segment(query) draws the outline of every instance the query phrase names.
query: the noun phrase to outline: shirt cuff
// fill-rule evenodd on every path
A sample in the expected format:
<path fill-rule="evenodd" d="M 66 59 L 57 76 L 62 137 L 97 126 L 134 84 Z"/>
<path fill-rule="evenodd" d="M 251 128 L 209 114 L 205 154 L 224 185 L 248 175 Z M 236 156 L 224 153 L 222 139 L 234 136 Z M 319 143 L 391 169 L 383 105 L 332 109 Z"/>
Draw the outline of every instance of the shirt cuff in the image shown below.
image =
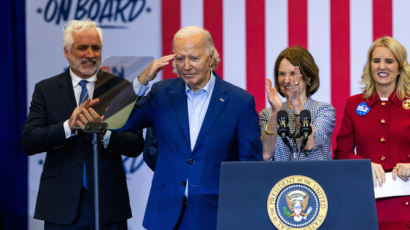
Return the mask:
<path fill-rule="evenodd" d="M 145 93 L 149 87 L 148 83 L 147 85 L 142 85 L 139 81 L 137 76 L 133 81 L 133 87 L 134 91 L 137 96 L 144 96 Z"/>
<path fill-rule="evenodd" d="M 108 129 L 103 137 L 102 144 L 103 142 L 103 147 L 106 149 L 108 147 L 110 139 L 112 132 L 109 130 Z"/>
<path fill-rule="evenodd" d="M 68 122 L 70 120 L 66 120 L 63 124 L 65 135 L 66 139 L 70 138 L 70 137 L 75 135 L 69 127 Z"/>

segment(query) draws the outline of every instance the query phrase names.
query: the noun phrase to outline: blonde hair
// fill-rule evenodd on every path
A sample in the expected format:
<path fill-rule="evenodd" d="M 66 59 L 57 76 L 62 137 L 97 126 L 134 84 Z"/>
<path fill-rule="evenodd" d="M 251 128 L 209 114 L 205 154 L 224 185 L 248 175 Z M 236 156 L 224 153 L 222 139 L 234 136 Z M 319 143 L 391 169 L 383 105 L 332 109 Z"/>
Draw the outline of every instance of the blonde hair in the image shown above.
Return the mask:
<path fill-rule="evenodd" d="M 398 68 L 399 74 L 396 80 L 396 94 L 401 100 L 405 98 L 410 96 L 410 69 L 409 65 L 407 61 L 407 53 L 403 45 L 395 39 L 389 36 L 385 36 L 380 38 L 373 42 L 368 51 L 367 60 L 361 79 L 361 84 L 365 86 L 362 87 L 363 93 L 363 97 L 368 98 L 374 94 L 376 90 L 375 85 L 375 81 L 372 76 L 371 69 L 371 63 L 373 52 L 376 47 L 385 47 L 389 49 L 393 54 L 399 66 Z"/>
<path fill-rule="evenodd" d="M 210 66 L 212 70 L 216 70 L 217 67 L 220 61 L 220 59 L 219 54 L 214 45 L 213 39 L 208 31 L 198 26 L 186 26 L 177 31 L 173 38 L 173 49 L 175 49 L 175 40 L 179 38 L 185 38 L 194 35 L 199 34 L 203 34 L 204 38 L 203 43 L 205 49 L 208 55 L 212 54 L 212 58 L 213 57 L 211 66 Z M 173 72 L 176 73 L 176 64 L 174 59 L 173 64 Z"/>
<path fill-rule="evenodd" d="M 90 19 L 86 20 L 72 20 L 68 22 L 69 23 L 64 26 L 63 33 L 63 44 L 68 53 L 71 53 L 71 49 L 74 42 L 73 33 L 76 33 L 81 32 L 87 29 L 95 29 L 100 37 L 101 45 L 103 44 L 103 35 L 102 30 L 95 22 Z"/>

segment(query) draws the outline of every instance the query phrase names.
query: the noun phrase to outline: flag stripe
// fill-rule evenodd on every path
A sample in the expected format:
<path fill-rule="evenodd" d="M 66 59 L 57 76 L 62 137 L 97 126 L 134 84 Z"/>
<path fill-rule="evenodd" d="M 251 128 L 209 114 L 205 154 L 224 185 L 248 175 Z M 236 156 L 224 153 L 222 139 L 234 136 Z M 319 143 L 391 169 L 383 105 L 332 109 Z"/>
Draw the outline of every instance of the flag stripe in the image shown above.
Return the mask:
<path fill-rule="evenodd" d="M 245 14 L 245 0 L 223 0 L 223 43 L 224 63 L 223 67 L 224 79 L 225 80 L 241 88 L 246 89 L 246 57 L 245 24 L 246 17 Z M 235 6 L 233 10 L 233 6 Z"/>
<path fill-rule="evenodd" d="M 373 40 L 375 40 L 380 37 L 385 36 L 392 36 L 392 4 L 392 0 L 373 0 Z"/>
<path fill-rule="evenodd" d="M 178 31 L 181 25 L 181 7 L 180 0 L 162 0 L 162 10 L 161 14 L 162 14 L 161 20 L 162 26 L 162 55 L 168 55 L 173 53 L 172 46 L 173 35 Z M 175 76 L 172 71 L 172 65 L 169 65 L 163 68 L 163 79 L 175 78 Z"/>
<path fill-rule="evenodd" d="M 330 0 L 331 22 L 331 101 L 336 110 L 336 126 L 334 130 L 333 140 L 334 141 L 340 127 L 343 116 L 343 112 L 346 99 L 350 94 L 350 76 L 349 78 L 350 70 L 350 24 L 349 11 L 350 5 L 349 0 Z"/>
<path fill-rule="evenodd" d="M 408 23 L 410 20 L 410 15 L 407 9 L 410 9 L 410 1 L 406 0 L 394 0 L 393 3 L 393 36 L 404 45 L 407 49 L 407 51 L 410 47 L 410 36 Z"/>
<path fill-rule="evenodd" d="M 331 87 L 330 60 L 330 4 L 329 0 L 314 0 L 308 2 L 308 44 L 309 50 L 319 68 L 320 86 L 318 90 L 312 97 L 313 99 L 330 103 Z"/>
<path fill-rule="evenodd" d="M 360 94 L 362 91 L 360 83 L 362 72 L 363 74 L 363 68 L 366 62 L 367 56 L 367 51 L 373 40 L 372 17 L 372 0 L 363 0 L 359 1 L 350 1 L 350 21 L 352 22 L 350 25 L 350 42 L 351 40 L 350 49 L 350 95 Z"/>
<path fill-rule="evenodd" d="M 224 61 L 223 54 L 223 2 L 219 0 L 204 0 L 203 6 L 204 14 L 204 28 L 208 30 L 211 34 L 216 48 L 220 56 L 220 62 L 216 71 L 222 79 L 223 77 L 223 59 Z"/>
<path fill-rule="evenodd" d="M 307 0 L 288 0 L 288 20 L 289 34 L 288 38 L 289 38 L 288 42 L 289 46 L 293 46 L 298 45 L 308 49 L 307 32 L 307 22 L 308 18 L 307 11 Z"/>
<path fill-rule="evenodd" d="M 180 0 L 181 8 L 180 13 L 181 11 L 181 27 L 184 27 L 194 25 L 202 27 L 203 27 L 204 24 L 203 19 L 204 10 L 203 12 L 203 0 Z"/>
<path fill-rule="evenodd" d="M 265 72 L 265 0 L 246 0 L 246 67 L 246 87 L 247 91 L 253 95 L 255 99 L 257 111 L 261 111 L 265 106 L 265 92 L 264 88 Z"/>
<path fill-rule="evenodd" d="M 266 77 L 270 79 L 274 82 L 274 67 L 276 59 L 280 52 L 288 46 L 288 10 L 288 5 L 287 0 L 280 1 L 276 1 L 266 0 L 265 11 L 265 16 L 266 20 L 265 24 L 266 44 L 266 59 L 265 63 L 266 67 Z M 268 102 L 264 101 L 266 105 L 269 106 Z M 259 90 L 265 91 L 265 88 Z"/>

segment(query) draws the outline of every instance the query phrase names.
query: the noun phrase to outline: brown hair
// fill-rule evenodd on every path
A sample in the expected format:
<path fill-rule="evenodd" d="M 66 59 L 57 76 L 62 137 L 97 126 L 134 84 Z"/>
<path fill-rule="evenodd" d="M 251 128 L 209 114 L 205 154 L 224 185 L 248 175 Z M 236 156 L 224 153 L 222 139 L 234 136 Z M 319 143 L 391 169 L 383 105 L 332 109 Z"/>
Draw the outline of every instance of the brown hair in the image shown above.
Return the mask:
<path fill-rule="evenodd" d="M 287 48 L 280 53 L 276 60 L 275 65 L 274 72 L 275 88 L 283 97 L 284 95 L 280 90 L 278 79 L 278 74 L 280 62 L 284 59 L 286 59 L 293 65 L 299 67 L 303 79 L 306 83 L 306 94 L 308 97 L 312 95 L 316 92 L 320 85 L 319 76 L 319 70 L 311 54 L 305 49 L 299 46 L 296 46 Z"/>

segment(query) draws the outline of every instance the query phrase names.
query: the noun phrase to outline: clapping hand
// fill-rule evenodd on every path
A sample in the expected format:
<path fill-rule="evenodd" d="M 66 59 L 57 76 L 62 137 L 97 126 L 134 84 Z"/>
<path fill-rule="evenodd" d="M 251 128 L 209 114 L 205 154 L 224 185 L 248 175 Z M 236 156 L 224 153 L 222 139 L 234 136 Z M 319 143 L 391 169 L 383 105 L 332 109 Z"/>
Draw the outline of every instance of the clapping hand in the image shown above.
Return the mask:
<path fill-rule="evenodd" d="M 272 83 L 270 79 L 266 79 L 265 81 L 265 85 L 267 96 L 267 98 L 272 110 L 272 112 L 276 112 L 276 113 L 282 109 L 282 102 L 280 97 L 276 89 L 272 87 Z"/>
<path fill-rule="evenodd" d="M 85 101 L 81 104 L 82 105 L 76 107 L 73 112 L 69 119 L 68 123 L 71 130 L 78 128 L 84 129 L 85 125 L 89 122 L 102 122 L 103 120 L 103 116 L 101 116 L 91 107 L 99 103 L 99 99 L 97 98 L 92 100 L 89 98 Z"/>

